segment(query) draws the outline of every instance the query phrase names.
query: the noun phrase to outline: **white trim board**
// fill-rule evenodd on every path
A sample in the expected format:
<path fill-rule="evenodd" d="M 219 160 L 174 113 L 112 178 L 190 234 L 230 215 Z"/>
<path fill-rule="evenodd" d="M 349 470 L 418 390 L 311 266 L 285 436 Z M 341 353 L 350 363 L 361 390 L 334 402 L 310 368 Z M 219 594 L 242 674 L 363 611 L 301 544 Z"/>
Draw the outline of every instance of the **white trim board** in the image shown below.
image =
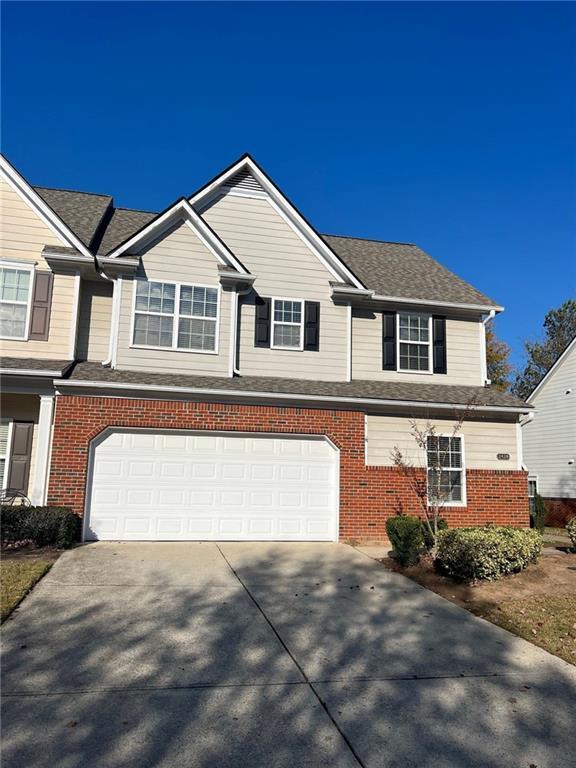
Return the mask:
<path fill-rule="evenodd" d="M 568 346 L 544 376 L 528 397 L 525 399 L 529 403 L 553 373 L 563 362 L 574 347 L 576 347 L 576 335 Z"/>
<path fill-rule="evenodd" d="M 355 277 L 346 265 L 315 231 L 294 206 L 260 168 L 250 156 L 244 156 L 189 198 L 190 204 L 196 208 L 200 208 L 212 198 L 220 187 L 224 187 L 227 180 L 244 168 L 248 169 L 268 194 L 270 203 L 314 253 L 330 270 L 334 276 L 361 289 L 366 288 L 359 279 Z"/>
<path fill-rule="evenodd" d="M 452 403 L 368 398 L 357 398 L 341 396 L 315 395 L 245 390 L 211 389 L 207 388 L 163 386 L 118 382 L 91 381 L 68 379 L 54 379 L 54 386 L 59 389 L 68 387 L 100 389 L 107 390 L 122 390 L 136 392 L 151 392 L 212 397 L 213 396 L 233 399 L 239 397 L 257 399 L 268 399 L 339 403 L 349 403 L 361 407 L 365 406 L 406 407 L 425 409 L 448 410 L 466 410 L 469 406 L 461 403 L 457 404 Z M 499 413 L 525 413 L 530 410 L 525 407 L 514 406 L 476 405 L 473 411 Z"/>
<path fill-rule="evenodd" d="M 194 210 L 187 200 L 181 199 L 153 220 L 146 226 L 106 256 L 109 263 L 138 244 L 141 249 L 148 242 L 158 238 L 178 220 L 183 220 L 220 263 L 233 268 L 242 274 L 248 274 L 248 272 L 211 228 Z"/>

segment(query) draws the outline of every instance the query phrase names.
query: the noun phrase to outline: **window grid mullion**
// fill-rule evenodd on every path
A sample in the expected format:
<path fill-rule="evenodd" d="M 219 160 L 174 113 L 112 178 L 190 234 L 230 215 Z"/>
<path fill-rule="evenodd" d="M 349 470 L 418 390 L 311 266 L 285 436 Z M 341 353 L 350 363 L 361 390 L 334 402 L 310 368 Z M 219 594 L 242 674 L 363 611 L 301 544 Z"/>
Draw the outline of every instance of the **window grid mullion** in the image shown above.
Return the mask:
<path fill-rule="evenodd" d="M 173 327 L 172 346 L 173 350 L 178 348 L 178 339 L 180 319 L 180 294 L 181 284 L 176 282 L 175 287 L 175 295 L 174 318 Z"/>

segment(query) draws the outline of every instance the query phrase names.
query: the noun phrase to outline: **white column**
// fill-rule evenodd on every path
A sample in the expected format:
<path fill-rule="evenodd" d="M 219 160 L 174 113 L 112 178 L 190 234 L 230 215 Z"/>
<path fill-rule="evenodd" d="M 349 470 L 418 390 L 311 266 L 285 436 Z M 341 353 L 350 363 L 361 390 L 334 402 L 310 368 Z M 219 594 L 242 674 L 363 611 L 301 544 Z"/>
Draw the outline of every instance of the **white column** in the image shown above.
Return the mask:
<path fill-rule="evenodd" d="M 42 505 L 46 503 L 49 464 L 52 433 L 52 425 L 54 401 L 54 395 L 48 395 L 46 396 L 40 396 L 40 402 L 39 419 L 36 440 L 36 457 L 32 491 L 30 495 L 31 501 L 33 505 Z"/>

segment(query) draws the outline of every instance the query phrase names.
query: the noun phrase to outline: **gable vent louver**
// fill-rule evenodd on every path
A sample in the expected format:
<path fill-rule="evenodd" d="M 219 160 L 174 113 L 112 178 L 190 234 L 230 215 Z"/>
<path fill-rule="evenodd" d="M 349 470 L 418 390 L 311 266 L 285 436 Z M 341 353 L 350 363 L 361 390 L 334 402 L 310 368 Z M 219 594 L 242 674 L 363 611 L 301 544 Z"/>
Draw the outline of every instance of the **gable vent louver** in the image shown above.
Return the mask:
<path fill-rule="evenodd" d="M 226 188 L 241 190 L 247 192 L 257 192 L 264 193 L 265 191 L 261 185 L 248 169 L 243 169 L 230 178 L 226 183 Z"/>

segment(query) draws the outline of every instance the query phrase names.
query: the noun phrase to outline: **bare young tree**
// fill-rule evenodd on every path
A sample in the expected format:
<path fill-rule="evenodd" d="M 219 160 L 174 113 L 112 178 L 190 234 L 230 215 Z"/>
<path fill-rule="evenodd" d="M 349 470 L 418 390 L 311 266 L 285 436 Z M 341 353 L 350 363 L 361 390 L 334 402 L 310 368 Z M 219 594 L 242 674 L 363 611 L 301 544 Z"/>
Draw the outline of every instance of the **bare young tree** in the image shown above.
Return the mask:
<path fill-rule="evenodd" d="M 417 419 L 410 419 L 410 431 L 418 451 L 426 457 L 426 467 L 418 466 L 396 445 L 391 453 L 393 464 L 400 469 L 418 500 L 422 518 L 432 542 L 431 553 L 435 557 L 440 522 L 443 510 L 450 501 L 449 494 L 453 486 L 450 472 L 441 456 L 454 454 L 452 441 L 459 435 L 466 419 L 470 417 L 475 402 L 471 400 L 457 418 L 448 436 L 444 431 L 440 434 L 438 428 L 428 420 L 422 427 Z M 461 471 L 465 473 L 465 468 L 461 466 Z"/>

